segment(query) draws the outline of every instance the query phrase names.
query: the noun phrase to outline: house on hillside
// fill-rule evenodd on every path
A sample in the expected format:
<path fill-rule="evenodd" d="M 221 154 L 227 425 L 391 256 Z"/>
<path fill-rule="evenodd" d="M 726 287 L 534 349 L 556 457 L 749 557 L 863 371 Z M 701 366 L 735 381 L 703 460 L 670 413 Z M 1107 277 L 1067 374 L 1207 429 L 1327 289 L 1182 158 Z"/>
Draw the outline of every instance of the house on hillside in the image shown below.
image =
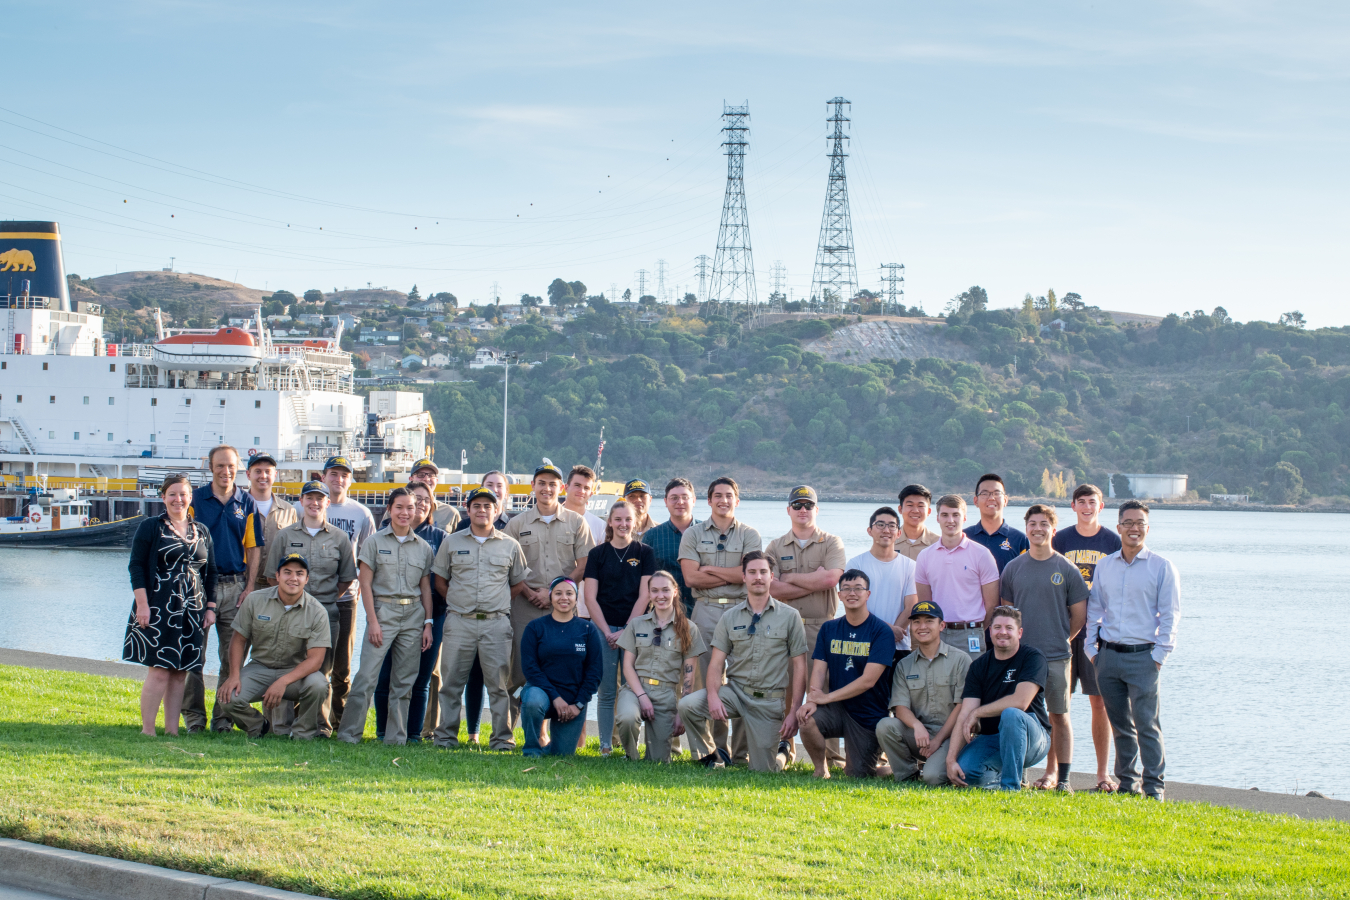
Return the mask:
<path fill-rule="evenodd" d="M 401 333 L 397 332 L 389 332 L 363 329 L 360 336 L 362 341 L 373 343 L 398 343 L 401 339 Z"/>
<path fill-rule="evenodd" d="M 235 318 L 228 318 L 227 322 L 228 326 L 233 327 L 242 328 L 249 324 L 250 320 L 242 318 Z"/>
<path fill-rule="evenodd" d="M 371 370 L 381 369 L 382 370 L 392 370 L 397 367 L 399 361 L 395 358 L 386 354 L 382 354 L 370 359 L 368 366 Z"/>
<path fill-rule="evenodd" d="M 450 365 L 450 358 L 447 354 L 438 352 L 429 356 L 427 361 L 430 366 L 439 368 Z"/>
<path fill-rule="evenodd" d="M 426 366 L 426 360 L 416 354 L 408 354 L 399 361 L 400 368 L 409 368 L 415 364 Z"/>
<path fill-rule="evenodd" d="M 1067 324 L 1062 318 L 1057 318 L 1046 324 L 1042 324 L 1039 329 L 1040 336 L 1047 336 L 1054 332 L 1063 332 Z"/>
<path fill-rule="evenodd" d="M 471 369 L 480 369 L 495 366 L 499 366 L 504 364 L 502 351 L 494 347 L 481 347 L 476 350 L 475 357 L 469 364 Z"/>

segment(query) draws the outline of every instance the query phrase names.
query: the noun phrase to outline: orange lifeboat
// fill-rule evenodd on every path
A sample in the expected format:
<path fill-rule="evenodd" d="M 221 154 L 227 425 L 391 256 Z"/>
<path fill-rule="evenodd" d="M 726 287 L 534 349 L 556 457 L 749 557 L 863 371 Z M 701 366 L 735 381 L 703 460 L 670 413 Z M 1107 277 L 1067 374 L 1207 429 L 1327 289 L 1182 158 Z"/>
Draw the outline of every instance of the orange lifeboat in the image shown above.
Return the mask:
<path fill-rule="evenodd" d="M 161 339 L 152 346 L 152 358 L 164 368 L 193 371 L 240 372 L 250 370 L 257 366 L 261 358 L 261 353 L 252 336 L 241 328 L 227 327 L 220 329 L 213 334 L 179 334 Z"/>

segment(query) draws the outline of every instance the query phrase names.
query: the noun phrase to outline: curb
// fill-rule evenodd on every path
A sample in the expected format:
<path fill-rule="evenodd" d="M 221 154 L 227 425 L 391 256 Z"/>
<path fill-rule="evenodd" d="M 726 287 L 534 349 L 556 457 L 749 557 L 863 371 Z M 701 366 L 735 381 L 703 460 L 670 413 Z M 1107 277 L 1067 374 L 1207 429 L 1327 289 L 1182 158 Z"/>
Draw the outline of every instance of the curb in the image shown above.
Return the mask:
<path fill-rule="evenodd" d="M 12 839 L 0 839 L 0 884 L 51 894 L 71 900 L 282 900 L 304 898 L 312 896 L 224 878 L 196 874 Z"/>

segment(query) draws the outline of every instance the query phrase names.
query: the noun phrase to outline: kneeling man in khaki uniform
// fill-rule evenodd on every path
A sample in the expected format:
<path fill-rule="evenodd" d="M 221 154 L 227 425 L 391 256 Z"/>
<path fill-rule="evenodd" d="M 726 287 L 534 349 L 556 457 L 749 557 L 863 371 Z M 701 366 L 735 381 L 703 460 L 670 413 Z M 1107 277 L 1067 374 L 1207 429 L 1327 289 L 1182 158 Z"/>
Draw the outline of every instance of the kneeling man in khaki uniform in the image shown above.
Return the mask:
<path fill-rule="evenodd" d="M 298 701 L 298 710 L 290 735 L 295 739 L 312 739 L 318 732 L 320 713 L 328 693 L 328 679 L 319 671 L 331 642 L 328 616 L 319 602 L 306 591 L 309 564 L 304 556 L 293 554 L 284 557 L 276 572 L 277 586 L 249 593 L 233 622 L 233 634 L 230 646 L 230 676 L 217 688 L 217 702 L 225 704 L 226 715 L 253 738 L 268 734 L 271 723 L 250 704 L 260 699 L 269 713 L 284 700 Z M 250 659 L 246 666 L 243 659 L 251 643 Z"/>
<path fill-rule="evenodd" d="M 919 601 L 913 608 L 908 621 L 913 650 L 894 668 L 890 704 L 895 717 L 879 720 L 875 729 L 878 742 L 887 755 L 896 782 L 918 777 L 929 786 L 948 784 L 946 765 L 950 738 L 959 714 L 962 693 L 971 663 L 970 655 L 941 640 L 944 623 L 942 607 L 931 601 Z"/>
<path fill-rule="evenodd" d="M 789 743 L 798 730 L 797 715 L 805 690 L 807 645 L 801 614 L 770 596 L 772 571 L 764 553 L 757 550 L 745 554 L 740 562 L 748 599 L 730 608 L 718 621 L 713 636 L 709 673 L 717 673 L 726 663 L 726 684 L 711 676 L 706 688 L 681 698 L 678 707 L 694 756 L 710 767 L 721 767 L 726 763 L 715 750 L 709 722 L 739 718 L 748 735 L 749 767 L 756 771 L 780 772 L 790 761 Z"/>

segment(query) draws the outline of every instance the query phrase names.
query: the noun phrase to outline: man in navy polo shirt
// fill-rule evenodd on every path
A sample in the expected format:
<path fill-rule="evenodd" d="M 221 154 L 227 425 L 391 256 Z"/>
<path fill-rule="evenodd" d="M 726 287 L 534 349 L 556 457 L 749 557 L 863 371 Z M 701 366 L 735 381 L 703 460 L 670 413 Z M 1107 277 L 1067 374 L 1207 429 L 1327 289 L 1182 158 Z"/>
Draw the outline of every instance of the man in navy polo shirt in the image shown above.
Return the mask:
<path fill-rule="evenodd" d="M 981 476 L 976 485 L 975 503 L 980 512 L 980 521 L 964 530 L 967 536 L 993 553 L 1000 575 L 1007 564 L 1030 548 L 1029 541 L 1025 533 L 1007 524 L 1002 515 L 1008 503 L 1008 497 L 1001 475 L 988 473 Z"/>
<path fill-rule="evenodd" d="M 212 482 L 193 491 L 190 515 L 211 533 L 218 576 L 216 591 L 217 611 L 216 624 L 221 684 L 231 675 L 229 651 L 236 611 L 256 582 L 264 541 L 262 519 L 250 494 L 235 484 L 239 463 L 238 453 L 232 446 L 222 445 L 212 449 L 207 457 L 212 473 Z M 190 671 L 186 679 L 183 718 L 189 733 L 204 731 L 207 724 L 202 671 Z M 210 723 L 212 731 L 231 731 L 235 725 L 224 713 L 225 704 L 217 701 L 213 708 Z M 251 527 L 253 536 L 245 540 Z"/>

